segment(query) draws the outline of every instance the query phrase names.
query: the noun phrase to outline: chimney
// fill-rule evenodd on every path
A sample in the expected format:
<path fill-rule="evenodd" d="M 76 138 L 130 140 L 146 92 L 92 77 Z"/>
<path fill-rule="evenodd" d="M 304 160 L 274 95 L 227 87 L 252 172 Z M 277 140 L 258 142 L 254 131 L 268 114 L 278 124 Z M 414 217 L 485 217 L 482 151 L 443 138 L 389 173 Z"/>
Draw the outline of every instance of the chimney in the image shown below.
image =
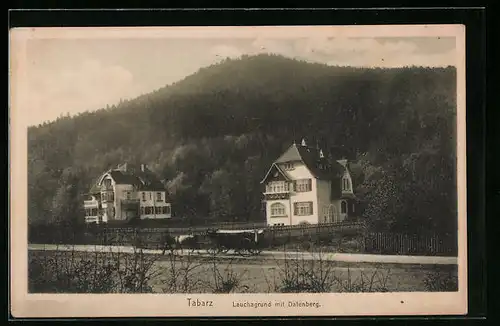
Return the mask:
<path fill-rule="evenodd" d="M 140 167 L 142 172 L 145 172 L 146 166 L 145 164 L 141 164 L 141 166 Z"/>

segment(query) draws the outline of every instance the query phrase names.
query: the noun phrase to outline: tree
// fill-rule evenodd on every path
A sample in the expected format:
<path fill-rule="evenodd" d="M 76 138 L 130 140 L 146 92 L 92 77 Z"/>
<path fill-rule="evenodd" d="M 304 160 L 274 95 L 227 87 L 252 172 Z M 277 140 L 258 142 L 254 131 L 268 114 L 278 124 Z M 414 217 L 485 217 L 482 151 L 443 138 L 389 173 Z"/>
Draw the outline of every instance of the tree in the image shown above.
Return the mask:
<path fill-rule="evenodd" d="M 236 191 L 238 191 L 238 180 L 235 180 L 235 176 L 230 174 L 227 170 L 217 170 L 212 173 L 205 181 L 202 185 L 200 191 L 209 198 L 209 203 L 210 215 L 213 219 L 220 220 L 231 220 L 236 216 L 237 206 L 242 204 L 238 202 L 236 195 L 234 196 Z"/>
<path fill-rule="evenodd" d="M 62 174 L 59 182 L 59 186 L 53 199 L 51 224 L 66 226 L 76 229 L 84 223 L 84 219 L 85 213 L 83 209 L 82 194 L 82 187 L 81 176 L 77 172 L 68 167 Z"/>
<path fill-rule="evenodd" d="M 63 210 L 75 196 L 68 180 L 64 187 L 59 181 L 68 166 L 86 173 L 75 172 L 85 189 L 95 177 L 107 169 L 128 160 L 150 164 L 169 187 L 174 215 L 204 219 L 207 215 L 257 219 L 261 217 L 261 179 L 270 165 L 295 138 L 312 137 L 329 146 L 342 147 L 353 153 L 367 153 L 361 160 L 367 162 L 355 183 L 358 187 L 357 192 L 367 206 L 366 218 L 380 219 L 384 229 L 411 230 L 416 227 L 443 232 L 456 232 L 456 214 L 455 169 L 456 73 L 454 68 L 420 68 L 374 69 L 330 66 L 299 61 L 274 55 L 260 55 L 225 61 L 203 69 L 177 83 L 120 103 L 113 110 L 100 110 L 28 128 L 29 177 L 29 222 L 50 219 L 53 207 L 61 217 L 70 213 Z M 52 206 L 52 199 L 59 203 Z"/>

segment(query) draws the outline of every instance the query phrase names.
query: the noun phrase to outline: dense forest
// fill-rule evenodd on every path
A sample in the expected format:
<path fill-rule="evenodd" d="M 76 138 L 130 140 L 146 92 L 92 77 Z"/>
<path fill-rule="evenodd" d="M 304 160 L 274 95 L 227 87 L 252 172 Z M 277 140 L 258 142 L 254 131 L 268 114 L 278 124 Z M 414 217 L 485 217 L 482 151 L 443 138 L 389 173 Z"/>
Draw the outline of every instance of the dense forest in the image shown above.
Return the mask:
<path fill-rule="evenodd" d="M 353 161 L 360 177 L 355 183 L 357 195 L 364 204 L 363 217 L 372 222 L 372 227 L 400 231 L 430 231 L 456 233 L 455 127 L 456 109 L 456 68 L 428 68 L 414 67 L 387 69 L 336 67 L 299 61 L 276 55 L 258 55 L 232 59 L 204 68 L 178 82 L 132 100 L 122 101 L 117 105 L 71 117 L 61 117 L 55 121 L 32 127 L 28 130 L 29 184 L 29 222 L 33 224 L 66 221 L 83 222 L 81 203 L 82 196 L 102 172 L 123 162 L 145 163 L 162 178 L 168 190 L 175 216 L 193 219 L 246 220 L 262 220 L 260 181 L 274 159 L 296 139 L 305 138 L 326 148 L 340 151 Z"/>

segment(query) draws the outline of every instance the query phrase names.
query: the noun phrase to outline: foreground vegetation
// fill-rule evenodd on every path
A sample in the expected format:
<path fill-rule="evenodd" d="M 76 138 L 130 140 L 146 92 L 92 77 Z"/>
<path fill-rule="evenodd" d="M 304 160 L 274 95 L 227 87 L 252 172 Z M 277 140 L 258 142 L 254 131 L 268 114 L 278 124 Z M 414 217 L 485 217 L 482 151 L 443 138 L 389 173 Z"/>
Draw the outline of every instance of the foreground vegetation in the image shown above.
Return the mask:
<path fill-rule="evenodd" d="M 311 248 L 312 260 L 308 260 L 285 251 L 285 259 L 254 262 L 253 267 L 248 261 L 223 258 L 216 255 L 204 257 L 194 254 L 183 256 L 144 253 L 140 248 L 131 253 L 126 253 L 96 250 L 93 252 L 29 251 L 29 291 L 33 293 L 215 293 L 254 292 L 284 293 L 303 292 L 315 293 L 328 292 L 372 292 L 405 291 L 457 291 L 456 266 L 416 266 L 404 267 L 380 264 L 362 265 L 352 264 L 342 265 L 324 260 L 321 249 Z"/>

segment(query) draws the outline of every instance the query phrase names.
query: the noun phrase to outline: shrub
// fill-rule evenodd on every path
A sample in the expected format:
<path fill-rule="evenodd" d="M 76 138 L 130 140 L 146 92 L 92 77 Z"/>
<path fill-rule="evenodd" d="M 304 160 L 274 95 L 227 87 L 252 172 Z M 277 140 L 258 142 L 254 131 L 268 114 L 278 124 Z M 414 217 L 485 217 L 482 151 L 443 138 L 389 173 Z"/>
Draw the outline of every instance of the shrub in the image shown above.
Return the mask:
<path fill-rule="evenodd" d="M 214 255 L 212 259 L 211 269 L 213 280 L 211 287 L 213 293 L 226 293 L 243 292 L 249 287 L 246 285 L 244 285 L 242 281 L 245 273 L 237 274 L 232 268 L 232 262 L 230 261 L 222 271 L 218 268 L 219 262 Z"/>
<path fill-rule="evenodd" d="M 68 252 L 57 251 L 49 252 L 44 251 L 30 253 L 29 262 L 29 292 L 52 293 L 56 292 L 67 293 L 141 293 L 153 292 L 148 282 L 157 275 L 158 271 L 154 269 L 154 264 L 158 257 L 144 254 L 141 250 L 128 254 L 117 252 L 103 252 L 96 249 L 90 253 L 78 253 L 73 249 Z"/>
<path fill-rule="evenodd" d="M 424 281 L 425 286 L 428 291 L 435 292 L 443 292 L 458 291 L 458 278 L 452 270 L 442 271 L 444 270 L 437 269 L 437 270 L 426 274 Z"/>
<path fill-rule="evenodd" d="M 298 253 L 290 257 L 285 251 L 285 259 L 283 264 L 278 263 L 279 282 L 275 279 L 272 287 L 267 280 L 270 291 L 286 293 L 294 293 L 307 292 L 314 293 L 337 292 L 388 292 L 387 285 L 390 275 L 390 270 L 385 270 L 378 267 L 371 273 L 367 273 L 361 270 L 357 278 L 348 266 L 347 271 L 347 275 L 337 272 L 333 263 L 324 259 L 324 254 L 321 249 L 317 250 L 312 249 L 308 254 L 313 255 L 312 259 L 304 259 L 304 253 Z"/>

